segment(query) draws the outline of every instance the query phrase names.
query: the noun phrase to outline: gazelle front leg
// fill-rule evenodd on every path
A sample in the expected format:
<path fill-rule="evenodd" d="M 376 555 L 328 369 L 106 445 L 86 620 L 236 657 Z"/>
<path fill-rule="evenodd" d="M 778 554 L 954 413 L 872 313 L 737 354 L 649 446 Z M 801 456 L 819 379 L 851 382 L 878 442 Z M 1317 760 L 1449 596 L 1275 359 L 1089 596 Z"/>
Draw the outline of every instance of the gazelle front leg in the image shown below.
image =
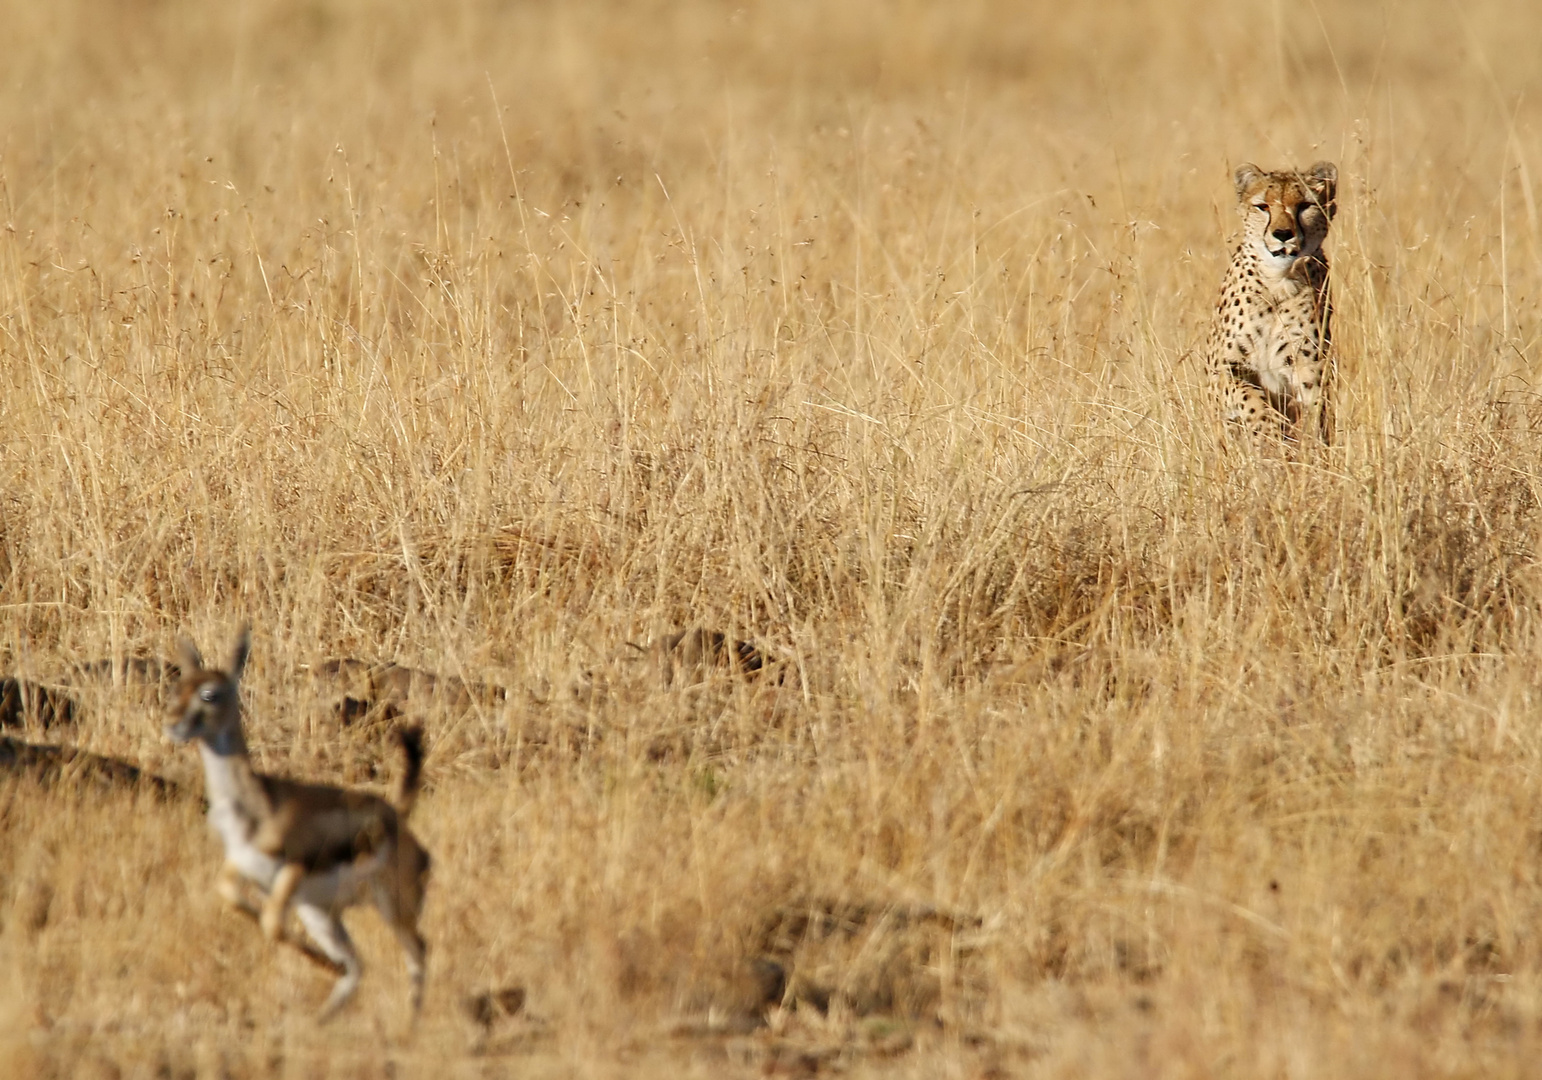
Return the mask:
<path fill-rule="evenodd" d="M 264 902 L 259 921 L 264 936 L 270 941 L 277 941 L 282 935 L 284 917 L 290 902 L 304 875 L 303 865 L 296 863 L 286 863 L 279 872 Z"/>
<path fill-rule="evenodd" d="M 218 877 L 215 889 L 236 911 L 260 923 L 263 912 L 249 897 L 246 879 L 233 864 L 225 863 Z M 340 974 L 345 969 L 343 964 L 304 940 L 291 939 L 290 943 L 309 960 L 334 974 Z"/>
<path fill-rule="evenodd" d="M 249 898 L 246 880 L 234 863 L 226 862 L 222 866 L 216 882 L 216 890 L 223 899 L 233 907 L 244 913 L 255 917 L 259 915 L 259 909 Z"/>

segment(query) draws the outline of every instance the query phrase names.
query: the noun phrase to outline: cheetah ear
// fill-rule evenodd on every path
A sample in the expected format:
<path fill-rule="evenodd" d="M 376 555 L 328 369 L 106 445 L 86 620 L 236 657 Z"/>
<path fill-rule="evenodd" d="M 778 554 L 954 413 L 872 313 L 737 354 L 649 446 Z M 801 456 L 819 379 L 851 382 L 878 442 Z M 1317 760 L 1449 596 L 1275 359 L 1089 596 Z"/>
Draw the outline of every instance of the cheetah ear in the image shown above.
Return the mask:
<path fill-rule="evenodd" d="M 1255 165 L 1251 163 L 1244 163 L 1237 167 L 1234 174 L 1234 183 L 1237 196 L 1240 201 L 1246 197 L 1247 189 L 1258 179 L 1265 174 Z"/>
<path fill-rule="evenodd" d="M 1338 172 L 1334 163 L 1327 161 L 1319 161 L 1310 168 L 1304 177 L 1308 186 L 1316 196 L 1319 203 L 1326 211 L 1331 219 L 1336 212 L 1336 191 Z"/>

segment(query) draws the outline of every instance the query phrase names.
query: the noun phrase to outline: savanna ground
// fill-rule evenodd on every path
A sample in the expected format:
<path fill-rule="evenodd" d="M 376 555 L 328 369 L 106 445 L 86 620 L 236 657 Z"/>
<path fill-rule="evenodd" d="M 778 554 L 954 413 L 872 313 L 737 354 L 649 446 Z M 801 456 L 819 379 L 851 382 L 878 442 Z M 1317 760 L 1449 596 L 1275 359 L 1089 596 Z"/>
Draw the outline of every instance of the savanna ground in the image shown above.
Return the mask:
<path fill-rule="evenodd" d="M 0 778 L 0 1073 L 12 1076 L 603 1076 L 1384 1077 L 1529 1075 L 1542 1052 L 1542 788 L 1538 343 L 1542 245 L 1537 203 L 1542 12 L 1534 3 L 1281 4 L 499 3 L 7 1 L 0 138 L 0 650 L 4 670 L 47 681 L 85 658 L 165 654 L 183 629 L 221 657 L 243 618 L 256 628 L 247 726 L 263 767 L 341 783 L 373 749 L 316 708 L 306 667 L 334 655 L 389 660 L 508 686 L 508 702 L 430 723 L 429 789 L 412 820 L 437 860 L 425 928 L 432 950 L 425 1014 L 409 1029 L 401 958 L 371 911 L 350 916 L 369 970 L 355 1004 L 325 1029 L 311 1021 L 328 978 L 224 910 L 211 888 L 219 853 L 194 801 Z M 1300 164 L 1336 160 L 1337 440 L 1327 451 L 1251 452 L 1217 431 L 1196 353 L 1225 261 L 1236 163 Z M 196 755 L 164 741 L 154 691 L 111 685 L 83 692 L 77 723 L 27 735 L 123 757 L 201 790 Z M 612 671 L 623 644 L 695 624 L 753 639 L 781 659 L 780 675 L 665 688 Z M 522 986 L 523 1008 L 478 1024 L 467 996 Z"/>

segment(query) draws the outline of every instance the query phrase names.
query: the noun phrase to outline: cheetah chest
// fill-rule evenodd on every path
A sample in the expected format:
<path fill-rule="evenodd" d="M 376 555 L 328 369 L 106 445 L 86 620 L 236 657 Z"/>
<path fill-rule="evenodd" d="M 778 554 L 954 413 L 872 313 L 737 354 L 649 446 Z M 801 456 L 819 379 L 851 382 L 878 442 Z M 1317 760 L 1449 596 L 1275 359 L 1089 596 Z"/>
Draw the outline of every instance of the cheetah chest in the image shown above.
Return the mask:
<path fill-rule="evenodd" d="M 1230 340 L 1226 352 L 1236 374 L 1254 382 L 1274 398 L 1296 399 L 1320 382 L 1323 351 L 1323 322 L 1320 311 L 1319 292 L 1312 284 L 1286 275 L 1271 283 L 1250 267 L 1243 270 L 1230 293 L 1235 302 L 1228 305 L 1227 319 Z"/>

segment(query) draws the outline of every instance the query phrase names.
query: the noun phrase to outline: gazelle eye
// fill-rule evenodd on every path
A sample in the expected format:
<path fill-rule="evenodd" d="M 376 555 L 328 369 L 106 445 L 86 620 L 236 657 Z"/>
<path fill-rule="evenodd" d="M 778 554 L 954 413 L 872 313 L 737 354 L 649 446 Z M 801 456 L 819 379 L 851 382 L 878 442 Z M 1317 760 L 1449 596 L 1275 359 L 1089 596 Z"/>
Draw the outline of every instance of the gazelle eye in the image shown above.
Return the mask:
<path fill-rule="evenodd" d="M 202 701 L 211 703 L 217 700 L 219 696 L 219 688 L 213 684 L 204 686 L 199 692 L 199 696 Z"/>

